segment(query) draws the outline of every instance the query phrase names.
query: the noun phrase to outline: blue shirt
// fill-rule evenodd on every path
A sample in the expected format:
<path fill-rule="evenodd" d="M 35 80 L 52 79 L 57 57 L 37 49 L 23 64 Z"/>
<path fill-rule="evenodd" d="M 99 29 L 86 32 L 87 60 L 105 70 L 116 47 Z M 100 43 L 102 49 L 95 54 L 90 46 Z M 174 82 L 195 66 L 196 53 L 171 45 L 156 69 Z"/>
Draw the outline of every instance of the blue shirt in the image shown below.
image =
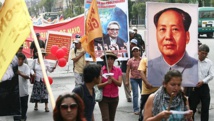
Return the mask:
<path fill-rule="evenodd" d="M 92 118 L 95 105 L 96 101 L 95 103 L 95 93 L 93 88 L 93 95 L 90 95 L 89 91 L 85 84 L 80 86 L 75 87 L 73 91 L 71 91 L 77 94 L 82 98 L 85 105 L 85 117 L 87 121 L 92 121 Z"/>

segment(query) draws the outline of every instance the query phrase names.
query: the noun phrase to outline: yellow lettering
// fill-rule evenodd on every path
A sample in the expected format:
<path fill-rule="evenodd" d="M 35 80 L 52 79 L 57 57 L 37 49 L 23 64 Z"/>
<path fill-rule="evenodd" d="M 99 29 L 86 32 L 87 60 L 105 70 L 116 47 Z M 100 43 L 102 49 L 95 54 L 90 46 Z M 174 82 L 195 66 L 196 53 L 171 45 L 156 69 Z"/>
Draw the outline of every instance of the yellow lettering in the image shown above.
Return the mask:
<path fill-rule="evenodd" d="M 2 56 L 4 62 L 5 60 L 6 62 L 6 57 L 5 56 L 3 48 L 0 52 L 0 59 Z"/>
<path fill-rule="evenodd" d="M 71 33 L 71 29 L 68 29 L 67 32 L 70 33 Z"/>
<path fill-rule="evenodd" d="M 11 20 L 13 16 L 12 10 L 9 9 L 6 13 L 5 17 L 7 21 L 11 21 Z"/>

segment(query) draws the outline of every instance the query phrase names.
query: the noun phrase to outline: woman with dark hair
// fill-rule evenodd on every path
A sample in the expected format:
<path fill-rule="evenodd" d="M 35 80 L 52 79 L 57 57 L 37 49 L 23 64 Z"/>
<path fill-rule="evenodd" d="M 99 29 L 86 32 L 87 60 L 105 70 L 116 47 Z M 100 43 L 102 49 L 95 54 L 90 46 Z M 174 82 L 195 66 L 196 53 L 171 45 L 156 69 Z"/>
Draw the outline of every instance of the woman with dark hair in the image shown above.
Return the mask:
<path fill-rule="evenodd" d="M 117 56 L 111 51 L 106 51 L 106 59 L 104 55 L 100 57 L 104 60 L 105 65 L 102 68 L 103 75 L 104 74 L 108 74 L 108 71 L 107 71 L 109 68 L 109 73 L 113 74 L 112 75 L 108 75 L 107 78 L 102 77 L 102 81 L 98 86 L 98 87 L 103 89 L 103 98 L 101 102 L 99 102 L 99 106 L 101 111 L 102 116 L 102 120 L 105 121 L 114 121 L 117 107 L 119 100 L 119 91 L 118 87 L 120 87 L 122 83 L 122 72 L 120 68 L 114 66 L 114 63 L 117 58 Z"/>
<path fill-rule="evenodd" d="M 187 99 L 181 89 L 182 78 L 182 74 L 179 71 L 175 70 L 171 70 L 166 73 L 163 83 L 163 86 L 158 89 L 155 93 L 150 95 L 145 105 L 144 110 L 144 121 L 164 121 L 168 119 L 170 120 L 168 121 L 192 121 L 193 110 L 189 110 L 189 105 Z M 179 112 L 174 112 L 177 111 Z"/>
<path fill-rule="evenodd" d="M 53 114 L 54 121 L 86 121 L 86 119 L 84 117 L 84 104 L 82 100 L 77 94 L 73 93 L 66 93 L 68 94 L 61 95 L 57 98 L 56 103 L 56 105 L 54 109 Z"/>
<path fill-rule="evenodd" d="M 31 103 L 35 103 L 34 110 L 37 111 L 38 109 L 38 103 L 45 103 L 45 112 L 49 112 L 48 103 L 48 91 L 47 91 L 45 83 L 43 81 L 43 75 L 42 70 L 41 63 L 39 59 L 39 58 L 35 59 L 34 59 L 31 66 L 31 70 L 33 70 L 32 73 L 35 78 L 34 80 L 33 87 L 30 100 Z M 46 59 L 44 59 L 47 54 L 46 50 L 43 48 L 41 48 L 42 57 L 44 60 L 45 67 L 46 71 L 51 72 L 53 72 L 54 71 L 56 67 L 51 67 L 49 63 Z"/>

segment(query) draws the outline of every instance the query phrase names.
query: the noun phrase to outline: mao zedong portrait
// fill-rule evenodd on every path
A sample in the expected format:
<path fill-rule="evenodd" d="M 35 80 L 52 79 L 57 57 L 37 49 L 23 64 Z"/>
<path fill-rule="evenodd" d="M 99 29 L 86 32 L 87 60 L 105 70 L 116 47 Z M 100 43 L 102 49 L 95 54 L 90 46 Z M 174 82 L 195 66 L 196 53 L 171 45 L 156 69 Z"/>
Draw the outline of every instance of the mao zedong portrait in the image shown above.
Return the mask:
<path fill-rule="evenodd" d="M 164 79 L 164 75 L 171 69 L 180 71 L 182 73 L 183 77 L 182 86 L 187 86 L 191 87 L 196 85 L 198 81 L 198 61 L 195 59 L 189 56 L 187 51 L 186 50 L 186 46 L 189 42 L 190 41 L 190 37 L 189 28 L 191 23 L 191 19 L 190 15 L 186 12 L 178 8 L 167 8 L 163 10 L 162 10 L 155 14 L 154 19 L 154 23 L 156 27 L 156 37 L 159 50 L 161 54 L 159 57 L 149 60 L 148 65 L 148 79 L 151 84 L 156 87 L 161 86 L 162 82 Z"/>

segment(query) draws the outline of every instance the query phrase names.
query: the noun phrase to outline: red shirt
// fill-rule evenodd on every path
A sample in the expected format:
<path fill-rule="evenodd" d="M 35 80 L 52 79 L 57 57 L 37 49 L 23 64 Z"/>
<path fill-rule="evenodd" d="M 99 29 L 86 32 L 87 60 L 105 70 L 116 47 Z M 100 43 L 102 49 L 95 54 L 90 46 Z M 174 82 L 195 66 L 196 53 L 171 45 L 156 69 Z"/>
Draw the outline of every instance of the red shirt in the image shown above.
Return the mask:
<path fill-rule="evenodd" d="M 118 97 L 118 91 L 119 93 L 118 86 L 113 83 L 115 82 L 110 83 L 112 84 L 107 84 L 103 89 L 103 96 L 108 97 L 109 97 L 113 98 Z M 112 71 L 111 69 L 110 73 L 114 73 L 113 77 L 117 80 L 119 79 L 119 76 L 122 76 L 122 72 L 120 68 L 113 66 Z M 108 73 L 107 70 L 106 66 L 103 66 L 102 69 L 103 74 L 106 73 Z M 102 78 L 102 83 L 106 82 L 108 79 L 105 79 L 103 76 Z"/>

